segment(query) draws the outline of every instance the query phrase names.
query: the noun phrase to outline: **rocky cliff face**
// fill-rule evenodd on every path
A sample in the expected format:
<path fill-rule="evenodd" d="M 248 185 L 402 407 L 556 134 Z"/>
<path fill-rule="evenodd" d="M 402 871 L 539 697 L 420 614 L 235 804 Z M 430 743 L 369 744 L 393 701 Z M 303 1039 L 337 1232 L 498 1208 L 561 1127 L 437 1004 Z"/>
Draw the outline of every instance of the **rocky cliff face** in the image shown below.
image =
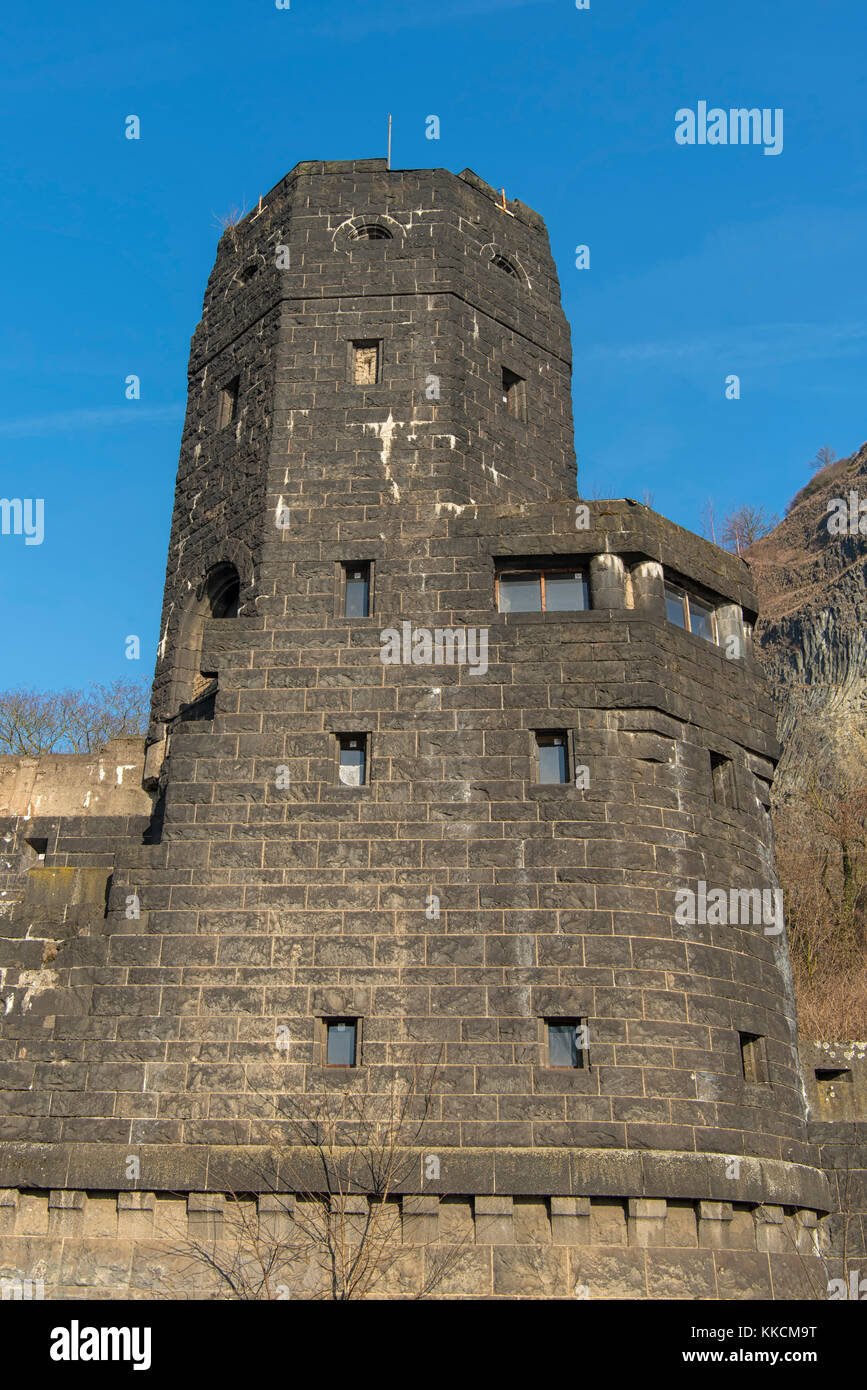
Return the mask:
<path fill-rule="evenodd" d="M 822 470 L 795 496 L 784 520 L 769 536 L 753 545 L 746 557 L 757 582 L 760 604 L 757 644 L 780 709 L 778 733 L 784 749 L 774 794 L 783 801 L 814 778 L 828 789 L 840 782 L 867 779 L 867 513 L 867 443 L 858 452 Z M 831 499 L 844 498 L 848 508 L 850 493 L 855 493 L 855 525 L 839 535 L 829 528 Z M 863 535 L 858 531 L 857 500 L 864 501 Z"/>

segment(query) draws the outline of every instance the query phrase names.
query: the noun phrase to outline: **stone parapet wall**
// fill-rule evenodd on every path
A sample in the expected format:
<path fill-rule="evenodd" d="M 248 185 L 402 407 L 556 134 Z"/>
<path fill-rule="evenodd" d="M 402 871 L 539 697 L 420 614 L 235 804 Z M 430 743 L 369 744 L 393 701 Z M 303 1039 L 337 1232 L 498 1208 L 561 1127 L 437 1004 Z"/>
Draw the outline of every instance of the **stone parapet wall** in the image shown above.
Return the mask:
<path fill-rule="evenodd" d="M 140 738 L 114 739 L 96 754 L 43 754 L 37 757 L 0 755 L 0 818 L 21 818 L 26 821 L 64 817 L 149 815 L 151 800 L 141 787 L 144 762 L 144 740 Z"/>
<path fill-rule="evenodd" d="M 395 1233 L 380 1255 L 381 1274 L 369 1289 L 372 1297 L 415 1297 L 426 1290 L 431 1297 L 578 1299 L 814 1299 L 827 1297 L 827 1271 L 821 1257 L 819 1223 L 814 1211 L 777 1205 L 616 1197 L 439 1196 L 411 1194 L 389 1200 L 383 1228 Z M 260 1197 L 133 1191 L 95 1194 L 80 1190 L 0 1190 L 0 1280 L 42 1281 L 47 1298 L 230 1297 L 230 1288 L 193 1255 L 196 1250 L 211 1252 L 225 1265 L 234 1251 L 245 1250 L 252 1264 L 253 1233 L 268 1252 L 281 1252 L 269 1292 L 272 1298 L 311 1298 L 328 1294 L 321 1249 L 302 1234 L 312 1224 L 302 1211 L 306 1199 L 278 1193 Z M 344 1199 L 348 1243 L 358 1242 L 367 1217 L 367 1197 Z M 288 1255 L 307 1243 L 307 1254 Z"/>

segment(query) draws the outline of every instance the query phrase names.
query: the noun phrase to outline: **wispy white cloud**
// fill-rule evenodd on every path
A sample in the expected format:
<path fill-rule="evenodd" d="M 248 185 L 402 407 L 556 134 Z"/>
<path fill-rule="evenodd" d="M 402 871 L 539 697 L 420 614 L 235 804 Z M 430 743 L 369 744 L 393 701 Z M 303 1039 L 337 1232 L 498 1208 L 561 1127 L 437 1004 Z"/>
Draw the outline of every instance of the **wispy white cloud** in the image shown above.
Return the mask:
<path fill-rule="evenodd" d="M 320 22 L 315 25 L 315 32 L 326 33 L 331 37 L 355 40 L 372 33 L 390 33 L 407 28 L 441 28 L 446 25 L 459 27 L 463 21 L 520 9 L 545 5 L 553 9 L 560 9 L 555 0 L 438 0 L 430 5 L 417 0 L 404 0 L 400 4 L 392 1 L 377 12 L 368 6 L 348 19 L 345 14 L 330 16 L 326 7 L 319 7 Z"/>
<path fill-rule="evenodd" d="M 76 434 L 121 428 L 134 428 L 138 425 L 178 420 L 183 417 L 184 407 L 182 403 L 147 406 L 131 400 L 126 406 L 61 411 L 34 416 L 16 418 L 0 421 L 0 437 L 13 438 L 35 437 L 61 433 Z"/>
<path fill-rule="evenodd" d="M 589 346 L 581 353 L 583 360 L 609 361 L 614 363 L 661 364 L 705 367 L 709 362 L 731 364 L 731 369 L 777 367 L 801 362 L 859 356 L 867 352 L 867 324 L 779 323 L 736 327 L 705 335 L 609 345 Z"/>

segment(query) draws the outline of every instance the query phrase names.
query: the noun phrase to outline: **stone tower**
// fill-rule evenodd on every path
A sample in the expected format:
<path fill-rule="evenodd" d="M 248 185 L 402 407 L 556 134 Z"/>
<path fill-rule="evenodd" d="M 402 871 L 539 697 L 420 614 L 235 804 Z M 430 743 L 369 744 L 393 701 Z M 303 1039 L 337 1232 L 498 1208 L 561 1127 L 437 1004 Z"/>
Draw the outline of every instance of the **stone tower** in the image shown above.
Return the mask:
<path fill-rule="evenodd" d="M 376 1094 L 420 1063 L 437 1068 L 412 1180 L 400 1194 L 410 1293 L 434 1248 L 467 1243 L 445 1292 L 501 1296 L 808 1297 L 829 1186 L 808 1138 L 785 941 L 776 911 L 767 800 L 777 754 L 773 716 L 751 648 L 756 599 L 747 566 L 630 500 L 580 503 L 575 488 L 568 330 L 543 222 L 466 172 L 391 171 L 378 161 L 300 164 L 221 242 L 193 343 L 144 780 L 153 814 L 27 821 L 47 842 L 5 943 L 4 1106 L 0 1176 L 17 1238 L 25 1209 L 65 1240 L 51 1283 L 62 1296 L 96 1279 L 88 1235 L 104 1237 L 114 1252 L 102 1284 L 135 1294 L 156 1286 L 171 1214 L 218 1231 L 229 1191 L 266 1209 L 281 1181 L 262 1182 L 264 1158 L 293 1140 L 281 1103 L 365 1077 Z M 107 911 L 91 889 L 70 914 L 57 873 L 111 872 Z"/>

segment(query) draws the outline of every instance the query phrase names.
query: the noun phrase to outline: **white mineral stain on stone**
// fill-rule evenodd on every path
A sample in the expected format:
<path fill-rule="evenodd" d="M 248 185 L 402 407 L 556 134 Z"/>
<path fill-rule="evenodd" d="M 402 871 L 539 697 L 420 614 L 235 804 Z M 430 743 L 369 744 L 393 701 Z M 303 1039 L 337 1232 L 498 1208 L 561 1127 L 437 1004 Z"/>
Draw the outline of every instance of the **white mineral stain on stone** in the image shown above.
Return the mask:
<path fill-rule="evenodd" d="M 447 511 L 456 516 L 461 515 L 467 508 L 476 506 L 474 499 L 470 499 L 469 503 L 465 504 L 458 504 L 451 502 L 435 502 L 435 513 L 438 518 L 443 511 Z"/>
<path fill-rule="evenodd" d="M 395 421 L 391 409 L 385 422 L 365 422 L 362 426 L 365 433 L 369 431 L 373 432 L 382 442 L 381 458 L 383 465 L 386 479 L 391 489 L 393 500 L 400 501 L 401 496 L 399 487 L 393 478 L 390 467 L 390 459 L 393 439 L 400 422 Z"/>
<path fill-rule="evenodd" d="M 26 1013 L 32 1007 L 33 999 L 56 986 L 58 978 L 56 971 L 43 969 L 34 971 L 21 971 L 18 982 L 18 988 L 24 988 L 24 995 L 21 1006 L 21 1012 Z M 7 1013 L 12 1006 L 7 999 Z"/>

